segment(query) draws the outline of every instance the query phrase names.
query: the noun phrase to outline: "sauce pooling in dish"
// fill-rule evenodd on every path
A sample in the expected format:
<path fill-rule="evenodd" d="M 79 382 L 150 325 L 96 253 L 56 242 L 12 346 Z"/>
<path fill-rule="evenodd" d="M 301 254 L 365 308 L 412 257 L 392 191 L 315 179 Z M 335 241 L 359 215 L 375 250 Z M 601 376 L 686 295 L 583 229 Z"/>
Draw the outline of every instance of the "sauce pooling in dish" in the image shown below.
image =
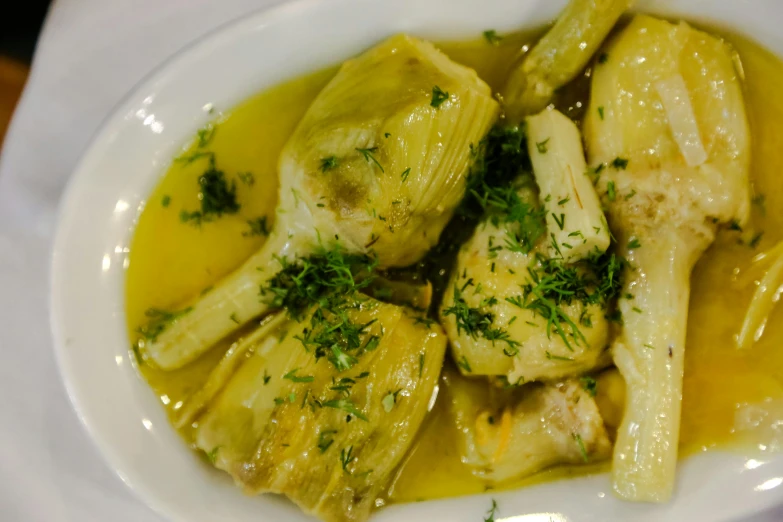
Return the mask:
<path fill-rule="evenodd" d="M 742 65 L 745 101 L 752 134 L 751 184 L 754 195 L 750 222 L 740 230 L 724 230 L 694 268 L 689 308 L 680 439 L 681 455 L 717 447 L 756 452 L 759 447 L 780 447 L 771 423 L 783 417 L 783 327 L 780 308 L 773 311 L 758 341 L 739 351 L 736 342 L 748 304 L 763 273 L 754 268 L 753 258 L 783 240 L 783 189 L 778 178 L 783 165 L 783 136 L 778 129 L 783 117 L 783 103 L 778 94 L 783 86 L 783 65 L 775 56 L 741 37 L 730 35 L 725 37 L 737 52 Z M 278 85 L 219 115 L 171 166 L 147 202 L 139 220 L 132 244 L 127 276 L 127 322 L 134 343 L 139 329 L 150 328 L 151 319 L 177 313 L 176 306 L 191 296 L 209 292 L 212 286 L 261 247 L 273 226 L 278 188 L 277 168 L 280 151 L 313 100 L 335 74 L 333 68 Z M 402 502 L 483 492 L 488 484 L 465 467 L 442 391 L 386 494 L 387 501 Z M 483 40 L 439 45 L 452 60 L 475 69 L 495 92 L 500 91 L 522 45 L 535 42 L 538 32 L 508 36 L 498 41 Z M 221 342 L 193 362 L 173 371 L 162 371 L 147 363 L 138 367 L 170 414 L 174 416 L 189 396 L 201 388 L 236 336 Z M 620 376 L 609 372 L 598 377 L 596 402 L 609 429 L 616 428 L 622 415 L 623 385 Z M 588 104 L 589 79 L 581 76 L 556 93 L 555 106 L 571 118 L 580 121 Z M 500 484 L 504 488 L 607 469 L 609 461 L 576 466 L 556 466 L 526 478 Z M 198 194 L 215 195 L 215 212 L 207 216 Z M 192 425 L 180 429 L 185 440 L 194 444 Z M 214 172 L 205 179 L 208 155 L 214 155 Z M 448 279 L 448 273 L 442 281 L 434 281 L 437 291 Z"/>

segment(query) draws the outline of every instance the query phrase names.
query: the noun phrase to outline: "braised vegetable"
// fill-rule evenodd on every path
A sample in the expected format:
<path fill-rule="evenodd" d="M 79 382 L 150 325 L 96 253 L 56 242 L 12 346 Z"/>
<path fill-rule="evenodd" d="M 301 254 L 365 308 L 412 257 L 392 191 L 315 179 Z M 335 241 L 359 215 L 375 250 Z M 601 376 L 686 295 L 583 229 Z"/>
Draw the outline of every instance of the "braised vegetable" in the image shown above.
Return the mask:
<path fill-rule="evenodd" d="M 225 470 L 248 493 L 272 492 L 285 494 L 304 510 L 328 521 L 365 521 L 390 476 L 411 445 L 424 418 L 439 375 L 445 349 L 445 336 L 437 325 L 423 325 L 405 308 L 359 296 L 347 303 L 343 316 L 318 307 L 309 309 L 299 321 L 288 320 L 264 338 L 255 340 L 249 355 L 197 419 L 196 444 L 221 469 Z M 340 363 L 351 359 L 350 367 Z M 332 330 L 340 323 L 343 329 Z"/>
<path fill-rule="evenodd" d="M 512 72 L 503 92 L 507 116 L 513 122 L 519 121 L 523 116 L 538 112 L 549 103 L 556 89 L 560 88 L 580 74 L 622 14 L 628 9 L 633 0 L 571 0 L 559 17 L 553 27 L 542 37 Z"/>
<path fill-rule="evenodd" d="M 626 410 L 615 447 L 613 466 L 614 490 L 626 499 L 662 502 L 670 498 L 674 484 L 679 432 L 685 342 L 691 268 L 712 242 L 719 225 L 735 222 L 741 226 L 748 219 L 750 142 L 742 91 L 730 48 L 724 42 L 684 23 L 675 24 L 639 15 L 604 50 L 612 58 L 594 71 L 589 108 L 584 127 L 589 159 L 594 168 L 602 165 L 598 187 L 607 206 L 610 226 L 618 240 L 620 251 L 629 260 L 623 292 L 630 296 L 618 302 L 623 321 L 621 333 L 613 345 L 614 361 L 627 382 Z M 598 114 L 597 107 L 603 107 L 603 117 Z"/>
<path fill-rule="evenodd" d="M 596 404 L 589 391 L 575 379 L 554 384 L 530 385 L 511 390 L 503 390 L 481 381 L 467 379 L 452 371 L 445 371 L 443 379 L 446 396 L 458 432 L 459 442 L 466 465 L 470 466 L 474 474 L 493 484 L 523 477 L 546 467 L 563 463 L 577 464 L 602 460 L 611 454 L 611 446 Z"/>
<path fill-rule="evenodd" d="M 200 356 L 217 341 L 274 307 L 268 299 L 259 298 L 259 289 L 281 269 L 281 261 L 305 257 L 337 240 L 349 252 L 361 254 L 375 251 L 380 267 L 407 265 L 418 260 L 435 243 L 465 191 L 471 144 L 478 143 L 496 117 L 497 106 L 488 87 L 472 70 L 451 61 L 428 42 L 402 35 L 389 39 L 361 55 L 344 63 L 337 75 L 316 98 L 285 147 L 279 162 L 280 194 L 274 230 L 261 250 L 206 294 L 181 307 L 188 310 L 142 347 L 147 357 L 162 369 L 176 369 Z"/>

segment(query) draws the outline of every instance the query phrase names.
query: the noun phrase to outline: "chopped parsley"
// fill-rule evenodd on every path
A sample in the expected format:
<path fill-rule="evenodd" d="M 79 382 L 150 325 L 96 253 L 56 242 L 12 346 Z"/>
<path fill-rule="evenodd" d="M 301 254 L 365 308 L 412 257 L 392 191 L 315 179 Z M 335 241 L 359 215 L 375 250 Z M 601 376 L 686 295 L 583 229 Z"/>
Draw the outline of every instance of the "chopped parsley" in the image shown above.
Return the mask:
<path fill-rule="evenodd" d="M 449 99 L 449 93 L 443 90 L 437 85 L 432 88 L 432 96 L 430 105 L 435 108 L 439 108 L 442 103 Z"/>

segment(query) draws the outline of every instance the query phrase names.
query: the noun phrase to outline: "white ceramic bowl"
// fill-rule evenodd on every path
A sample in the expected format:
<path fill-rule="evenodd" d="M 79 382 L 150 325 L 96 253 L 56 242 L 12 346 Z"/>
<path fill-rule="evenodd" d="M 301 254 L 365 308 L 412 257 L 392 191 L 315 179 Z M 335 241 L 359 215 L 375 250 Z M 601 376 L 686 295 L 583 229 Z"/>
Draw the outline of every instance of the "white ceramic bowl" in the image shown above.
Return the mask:
<path fill-rule="evenodd" d="M 248 17 L 219 29 L 163 65 L 127 97 L 103 125 L 73 176 L 62 203 L 52 267 L 52 329 L 61 372 L 76 411 L 104 455 L 126 484 L 154 509 L 172 519 L 192 522 L 309 520 L 293 506 L 277 497 L 245 497 L 224 474 L 207 468 L 184 444 L 169 425 L 156 397 L 130 364 L 124 313 L 124 268 L 134 223 L 147 197 L 177 150 L 206 120 L 205 103 L 228 109 L 255 92 L 301 74 L 343 60 L 391 34 L 403 31 L 431 38 L 471 37 L 491 27 L 501 31 L 542 24 L 555 17 L 565 0 L 299 0 Z M 710 453 L 687 459 L 680 468 L 677 494 L 669 505 L 628 504 L 613 498 L 607 476 L 568 480 L 492 495 L 499 503 L 503 520 L 519 522 L 582 520 L 724 520 L 751 515 L 783 501 L 783 456 L 749 462 L 737 455 Z M 640 3 L 639 9 L 709 21 L 747 34 L 783 55 L 780 23 L 783 19 L 783 3 L 778 0 L 663 0 Z M 374 519 L 421 521 L 479 521 L 490 504 L 490 495 L 395 506 L 382 510 Z"/>

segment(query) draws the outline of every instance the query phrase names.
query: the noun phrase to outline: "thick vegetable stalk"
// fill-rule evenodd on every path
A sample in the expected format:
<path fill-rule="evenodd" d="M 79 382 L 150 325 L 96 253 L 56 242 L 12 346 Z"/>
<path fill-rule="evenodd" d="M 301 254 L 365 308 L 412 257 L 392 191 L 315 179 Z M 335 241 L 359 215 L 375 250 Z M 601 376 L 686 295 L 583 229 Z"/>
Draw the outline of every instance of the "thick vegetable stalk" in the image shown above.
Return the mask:
<path fill-rule="evenodd" d="M 143 348 L 150 360 L 163 369 L 175 369 L 197 358 L 215 343 L 249 321 L 268 312 L 270 304 L 258 291 L 281 269 L 280 257 L 291 263 L 337 241 L 350 254 L 374 253 L 381 267 L 412 265 L 434 245 L 464 193 L 471 145 L 479 142 L 496 118 L 498 107 L 488 86 L 472 70 L 451 61 L 428 42 L 402 35 L 389 39 L 352 60 L 348 60 L 312 104 L 282 152 L 279 164 L 280 192 L 275 229 L 261 250 L 206 294 L 178 307 L 180 311 L 145 340 Z"/>
<path fill-rule="evenodd" d="M 540 198 L 546 211 L 547 230 L 552 239 L 550 256 L 562 255 L 566 262 L 572 263 L 606 251 L 610 243 L 609 231 L 594 187 L 588 175 L 580 133 L 576 125 L 559 111 L 551 109 L 526 118 L 528 145 L 534 175 L 540 191 Z"/>
<path fill-rule="evenodd" d="M 511 74 L 503 93 L 507 114 L 511 121 L 517 121 L 526 115 L 540 111 L 548 104 L 556 90 L 570 81 L 582 71 L 622 14 L 629 8 L 634 0 L 571 0 L 552 27 L 524 58 L 522 62 Z"/>
<path fill-rule="evenodd" d="M 629 500 L 664 502 L 671 496 L 674 485 L 679 433 L 683 366 L 691 268 L 712 241 L 720 224 L 743 223 L 748 219 L 750 141 L 741 88 L 730 48 L 718 39 L 683 24 L 674 24 L 639 15 L 604 50 L 607 59 L 594 70 L 591 98 L 584 126 L 589 159 L 598 178 L 597 185 L 608 210 L 609 224 L 629 262 L 620 304 L 623 325 L 613 348 L 614 360 L 627 383 L 627 399 L 623 421 L 618 430 L 613 463 L 614 491 Z"/>
<path fill-rule="evenodd" d="M 666 501 L 671 493 L 677 464 L 677 448 L 679 435 L 683 372 L 691 271 L 694 264 L 709 243 L 705 238 L 673 229 L 659 230 L 653 233 L 637 236 L 644 247 L 623 252 L 633 268 L 626 271 L 625 289 L 633 295 L 633 299 L 620 299 L 619 304 L 623 319 L 622 333 L 613 346 L 614 361 L 626 381 L 626 407 L 614 450 L 613 478 L 615 491 L 624 498 L 648 501 Z"/>

